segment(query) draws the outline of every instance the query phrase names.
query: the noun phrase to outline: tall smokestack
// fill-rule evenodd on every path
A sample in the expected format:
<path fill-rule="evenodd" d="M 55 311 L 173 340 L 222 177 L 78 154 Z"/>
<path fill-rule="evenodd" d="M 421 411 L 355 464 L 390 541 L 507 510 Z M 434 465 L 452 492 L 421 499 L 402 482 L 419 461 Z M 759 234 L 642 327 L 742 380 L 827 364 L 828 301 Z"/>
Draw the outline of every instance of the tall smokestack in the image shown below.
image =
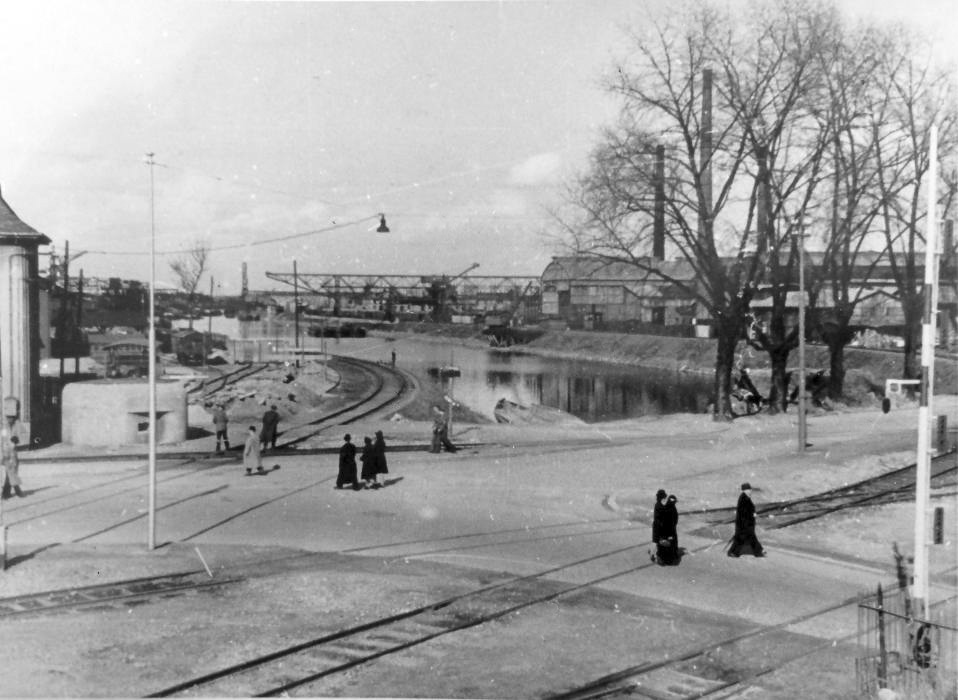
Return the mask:
<path fill-rule="evenodd" d="M 652 257 L 658 260 L 664 260 L 665 228 L 665 150 L 663 145 L 657 145 L 655 151 L 654 176 L 654 211 Z"/>
<path fill-rule="evenodd" d="M 712 171 L 711 160 L 713 147 L 712 134 L 712 90 L 713 74 L 711 69 L 704 69 L 702 76 L 702 106 L 700 144 L 700 161 L 702 200 L 701 204 L 702 208 L 699 214 L 699 228 L 700 232 L 704 231 L 705 222 L 711 217 L 712 209 Z"/>

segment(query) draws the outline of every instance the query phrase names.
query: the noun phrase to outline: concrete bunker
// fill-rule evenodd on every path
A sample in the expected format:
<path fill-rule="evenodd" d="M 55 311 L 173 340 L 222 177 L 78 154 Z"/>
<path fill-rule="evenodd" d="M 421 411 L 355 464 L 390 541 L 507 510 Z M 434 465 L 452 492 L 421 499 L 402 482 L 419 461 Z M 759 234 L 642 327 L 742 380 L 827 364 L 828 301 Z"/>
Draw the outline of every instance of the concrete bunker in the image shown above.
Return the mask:
<path fill-rule="evenodd" d="M 96 446 L 117 446 L 147 444 L 149 439 L 148 382 L 138 379 L 106 379 L 71 383 L 64 387 L 62 398 L 62 441 L 66 444 Z M 187 438 L 187 398 L 185 389 L 180 382 L 159 380 L 156 384 L 156 444 L 182 443 Z"/>

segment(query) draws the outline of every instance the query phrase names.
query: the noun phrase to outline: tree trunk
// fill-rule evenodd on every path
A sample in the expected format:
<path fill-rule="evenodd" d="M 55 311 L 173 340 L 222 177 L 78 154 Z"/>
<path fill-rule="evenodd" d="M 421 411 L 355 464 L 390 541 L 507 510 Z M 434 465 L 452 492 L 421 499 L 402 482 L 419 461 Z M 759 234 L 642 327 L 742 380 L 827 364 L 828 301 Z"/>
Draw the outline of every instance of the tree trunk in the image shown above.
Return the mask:
<path fill-rule="evenodd" d="M 740 325 L 727 322 L 717 324 L 717 347 L 715 368 L 714 387 L 713 421 L 730 420 L 734 417 L 731 408 L 730 396 L 731 392 L 731 376 L 736 356 L 736 350 Z"/>
<path fill-rule="evenodd" d="M 769 412 L 773 414 L 787 411 L 788 395 L 788 374 L 787 365 L 790 352 L 787 345 L 781 344 L 768 351 L 771 373 L 771 385 L 769 397 Z"/>
<path fill-rule="evenodd" d="M 830 359 L 830 365 L 828 383 L 828 399 L 837 400 L 843 396 L 843 385 L 845 376 L 844 355 L 844 349 L 847 344 L 846 342 L 841 342 L 836 339 L 828 339 L 827 344 L 829 349 Z"/>

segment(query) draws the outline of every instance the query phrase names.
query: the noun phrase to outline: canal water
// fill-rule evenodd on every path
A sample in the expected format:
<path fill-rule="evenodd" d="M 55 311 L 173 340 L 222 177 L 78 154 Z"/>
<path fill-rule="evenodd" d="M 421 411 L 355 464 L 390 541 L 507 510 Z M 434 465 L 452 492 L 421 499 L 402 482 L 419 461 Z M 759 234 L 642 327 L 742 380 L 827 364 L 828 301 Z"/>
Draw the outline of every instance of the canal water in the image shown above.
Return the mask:
<path fill-rule="evenodd" d="M 398 335 L 393 339 L 379 337 L 328 339 L 305 337 L 301 341 L 306 352 L 348 356 L 389 363 L 395 350 L 397 366 L 412 372 L 424 383 L 433 382 L 454 398 L 476 412 L 493 419 L 495 404 L 502 399 L 524 405 L 541 405 L 563 410 L 588 422 L 595 422 L 662 414 L 705 411 L 711 395 L 712 378 L 706 374 L 644 368 L 605 363 L 541 357 L 503 349 L 465 347 L 460 345 L 417 340 L 413 337 Z M 237 339 L 281 339 L 278 344 L 292 346 L 292 328 L 268 321 L 238 323 L 232 319 L 214 318 L 213 330 Z M 458 367 L 460 375 L 451 381 L 442 379 L 434 370 L 446 366 Z M 207 325 L 201 319 L 195 327 L 205 330 Z"/>

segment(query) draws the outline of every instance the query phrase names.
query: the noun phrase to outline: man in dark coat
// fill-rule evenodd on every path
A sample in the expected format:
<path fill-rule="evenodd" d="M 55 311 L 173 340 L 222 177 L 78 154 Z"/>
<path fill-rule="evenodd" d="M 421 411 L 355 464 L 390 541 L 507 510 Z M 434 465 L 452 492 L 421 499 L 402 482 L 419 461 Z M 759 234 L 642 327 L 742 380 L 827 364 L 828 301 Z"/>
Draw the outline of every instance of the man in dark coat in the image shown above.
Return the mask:
<path fill-rule="evenodd" d="M 751 485 L 747 481 L 741 485 L 741 490 L 736 509 L 735 533 L 730 541 L 728 552 L 729 557 L 738 557 L 745 554 L 761 557 L 765 556 L 764 549 L 755 534 L 755 507 L 750 497 Z"/>
<path fill-rule="evenodd" d="M 276 406 L 272 405 L 264 414 L 262 418 L 262 428 L 260 436 L 261 443 L 264 450 L 268 447 L 275 449 L 278 432 L 279 415 Z"/>
<path fill-rule="evenodd" d="M 359 489 L 359 484 L 357 480 L 356 453 L 356 447 L 351 441 L 351 435 L 347 433 L 344 437 L 344 443 L 341 447 L 339 455 L 339 469 L 337 477 L 336 488 L 341 489 L 347 484 L 352 484 L 354 489 Z"/>
<path fill-rule="evenodd" d="M 383 431 L 375 431 L 375 439 L 373 447 L 373 451 L 376 474 L 387 474 L 388 470 L 386 456 L 386 445 L 384 439 Z"/>

